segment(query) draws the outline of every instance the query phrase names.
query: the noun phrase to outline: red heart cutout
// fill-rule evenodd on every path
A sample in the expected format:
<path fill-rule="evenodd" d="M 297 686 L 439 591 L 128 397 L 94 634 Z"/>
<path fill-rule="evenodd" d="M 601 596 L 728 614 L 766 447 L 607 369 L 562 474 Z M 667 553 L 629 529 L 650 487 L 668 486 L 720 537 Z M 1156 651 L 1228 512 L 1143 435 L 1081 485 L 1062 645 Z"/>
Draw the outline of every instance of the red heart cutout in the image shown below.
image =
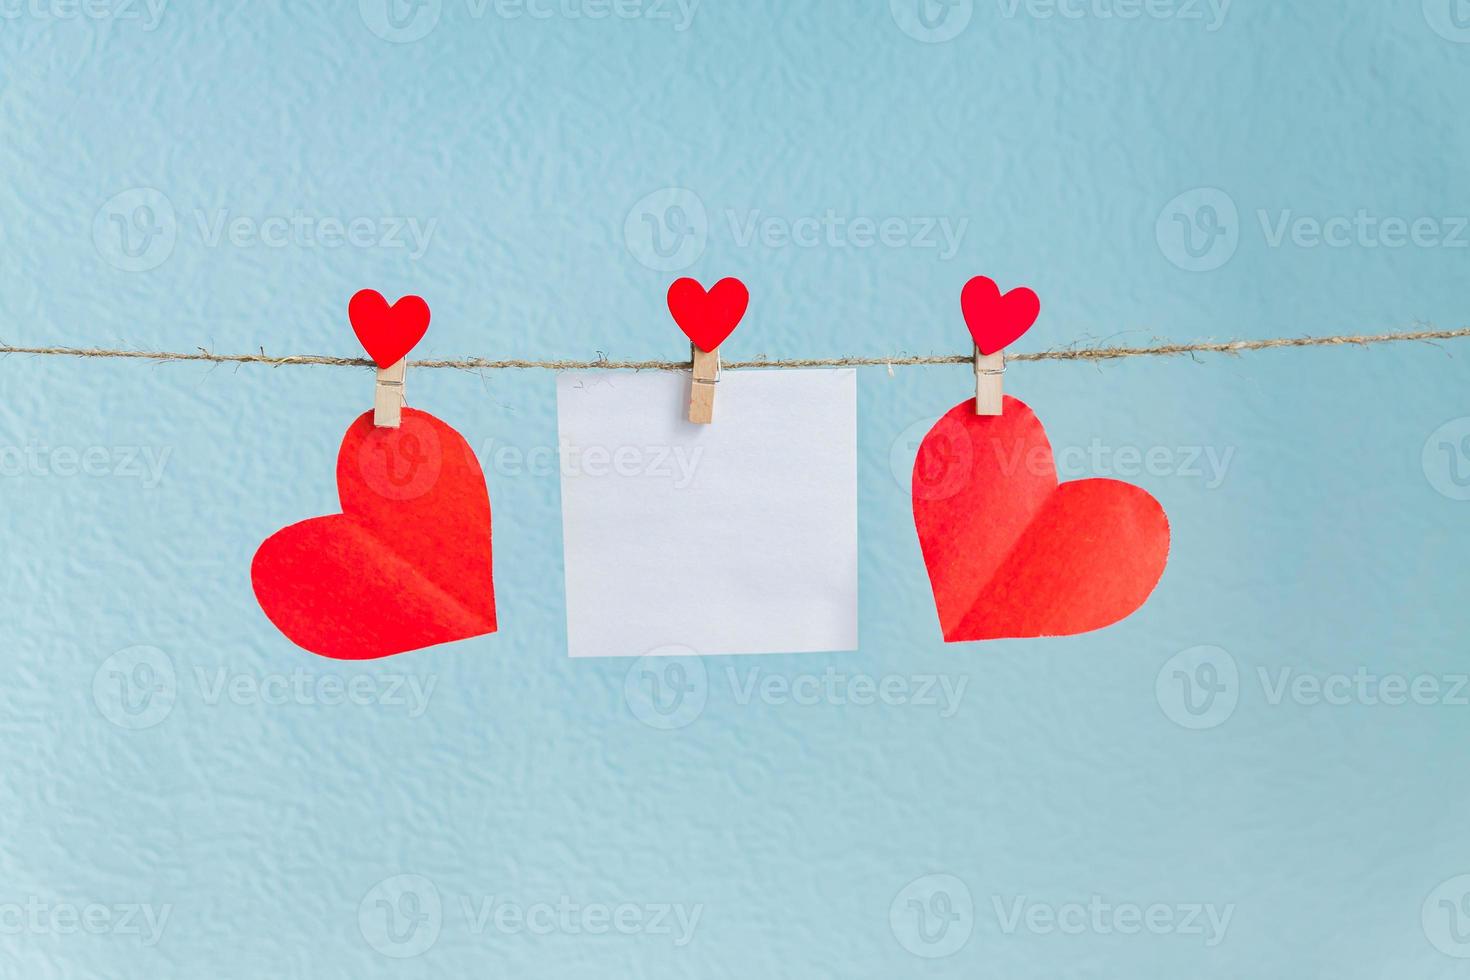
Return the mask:
<path fill-rule="evenodd" d="M 1040 308 L 1039 297 L 1027 287 L 1018 287 L 1002 295 L 994 281 L 981 275 L 970 280 L 962 290 L 961 305 L 965 320 L 976 345 L 982 354 L 989 355 L 999 352 L 1029 330 L 1039 316 Z"/>
<path fill-rule="evenodd" d="M 349 304 L 349 320 L 361 344 L 378 367 L 385 369 L 403 359 L 424 336 L 430 323 L 430 309 L 422 298 L 412 295 L 403 297 L 391 306 L 377 290 L 364 289 L 354 295 Z"/>
<path fill-rule="evenodd" d="M 1142 488 L 1115 480 L 1095 478 L 1059 484 L 1051 448 L 1041 423 L 1023 401 L 1007 396 L 1000 416 L 975 416 L 972 400 L 966 400 L 940 419 L 923 440 L 915 461 L 912 486 L 914 518 L 944 637 L 949 642 L 989 639 L 1071 635 L 1099 629 L 1125 618 L 1144 603 L 1161 577 L 1169 550 L 1169 526 L 1163 507 Z"/>
<path fill-rule="evenodd" d="M 372 659 L 495 632 L 497 623 L 493 586 L 490 505 L 482 469 L 466 441 L 451 427 L 425 412 L 404 408 L 400 428 L 375 428 L 371 410 L 358 418 L 346 432 L 337 460 L 337 482 L 343 513 L 310 519 L 277 531 L 256 551 L 251 570 L 254 591 L 265 614 L 288 638 L 308 651 L 330 658 L 350 660 Z"/>
<path fill-rule="evenodd" d="M 739 325 L 748 307 L 749 293 L 744 284 L 736 278 L 724 278 L 707 292 L 697 280 L 685 277 L 673 283 L 668 292 L 668 306 L 676 322 L 689 339 L 703 352 L 713 352 Z"/>

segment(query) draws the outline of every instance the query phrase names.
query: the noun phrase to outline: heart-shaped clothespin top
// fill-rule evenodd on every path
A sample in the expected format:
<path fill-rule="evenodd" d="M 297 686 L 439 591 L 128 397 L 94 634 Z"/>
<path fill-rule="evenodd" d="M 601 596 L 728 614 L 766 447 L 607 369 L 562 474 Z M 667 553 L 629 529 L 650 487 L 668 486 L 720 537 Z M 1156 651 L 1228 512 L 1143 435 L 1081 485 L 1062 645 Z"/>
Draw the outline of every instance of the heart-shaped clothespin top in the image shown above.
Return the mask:
<path fill-rule="evenodd" d="M 979 275 L 970 280 L 963 289 L 961 297 L 962 312 L 975 344 L 984 356 L 998 353 L 1028 331 L 1039 316 L 1041 302 L 1030 288 L 1018 287 L 1002 295 L 994 280 Z"/>
<path fill-rule="evenodd" d="M 668 293 L 668 306 L 676 323 L 696 347 L 707 353 L 714 351 L 739 325 L 748 307 L 749 295 L 747 288 L 738 278 L 724 278 L 707 290 L 693 278 L 681 278 L 672 284 Z"/>
<path fill-rule="evenodd" d="M 354 331 L 365 350 L 380 369 L 387 369 L 403 359 L 424 336 L 430 323 L 430 309 L 423 299 L 414 295 L 405 296 L 390 305 L 380 293 L 371 289 L 364 289 L 353 296 L 349 304 L 349 318 Z"/>

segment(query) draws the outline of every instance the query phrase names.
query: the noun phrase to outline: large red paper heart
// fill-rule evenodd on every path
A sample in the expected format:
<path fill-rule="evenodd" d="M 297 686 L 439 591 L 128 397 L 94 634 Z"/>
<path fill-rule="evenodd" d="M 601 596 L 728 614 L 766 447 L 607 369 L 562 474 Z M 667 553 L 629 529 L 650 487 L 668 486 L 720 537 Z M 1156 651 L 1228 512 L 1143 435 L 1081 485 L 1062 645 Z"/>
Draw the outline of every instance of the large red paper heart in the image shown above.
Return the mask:
<path fill-rule="evenodd" d="M 294 643 L 321 656 L 350 660 L 373 659 L 497 631 L 493 583 L 490 503 L 482 470 L 468 444 L 453 428 L 425 412 L 404 408 L 400 428 L 375 428 L 371 411 L 358 418 L 346 432 L 337 460 L 337 482 L 343 513 L 310 519 L 279 530 L 260 546 L 252 563 L 252 582 L 257 599 L 269 619 Z"/>
<path fill-rule="evenodd" d="M 1161 577 L 1169 550 L 1169 526 L 1163 507 L 1142 488 L 1111 479 L 1089 479 L 1059 484 L 1051 448 L 1041 423 L 1024 402 L 1007 395 L 1000 416 L 976 416 L 970 399 L 954 408 L 927 433 L 915 461 L 912 487 L 915 522 L 944 637 L 949 642 L 989 639 L 1071 635 L 1098 629 L 1123 619 L 1143 604 Z"/>
<path fill-rule="evenodd" d="M 426 302 L 418 296 L 404 296 L 391 306 L 377 290 L 365 289 L 355 294 L 349 302 L 349 320 L 361 344 L 379 368 L 386 369 L 404 358 L 426 333 L 430 322 L 430 310 Z"/>
<path fill-rule="evenodd" d="M 739 279 L 724 278 L 707 291 L 693 278 L 681 278 L 671 285 L 667 299 L 670 311 L 679 327 L 700 350 L 709 353 L 716 349 L 737 327 L 745 314 L 749 303 L 749 291 Z"/>
<path fill-rule="evenodd" d="M 1003 294 L 991 279 L 982 276 L 971 279 L 962 290 L 961 301 L 963 316 L 976 345 L 985 356 L 999 352 L 1029 330 L 1039 316 L 1040 305 L 1038 296 L 1029 288 L 1019 287 Z"/>

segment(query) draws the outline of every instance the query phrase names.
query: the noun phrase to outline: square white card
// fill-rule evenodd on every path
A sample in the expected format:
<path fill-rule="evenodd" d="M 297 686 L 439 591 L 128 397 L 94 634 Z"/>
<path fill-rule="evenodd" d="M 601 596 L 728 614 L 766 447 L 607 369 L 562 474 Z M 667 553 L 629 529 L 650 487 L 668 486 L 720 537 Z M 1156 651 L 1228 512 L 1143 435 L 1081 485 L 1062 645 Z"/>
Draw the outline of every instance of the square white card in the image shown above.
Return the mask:
<path fill-rule="evenodd" d="M 713 425 L 687 422 L 690 377 L 686 372 L 580 372 L 558 375 L 557 392 L 569 654 L 573 657 L 626 657 L 854 650 L 857 642 L 856 375 L 850 370 L 727 370 L 718 382 Z"/>

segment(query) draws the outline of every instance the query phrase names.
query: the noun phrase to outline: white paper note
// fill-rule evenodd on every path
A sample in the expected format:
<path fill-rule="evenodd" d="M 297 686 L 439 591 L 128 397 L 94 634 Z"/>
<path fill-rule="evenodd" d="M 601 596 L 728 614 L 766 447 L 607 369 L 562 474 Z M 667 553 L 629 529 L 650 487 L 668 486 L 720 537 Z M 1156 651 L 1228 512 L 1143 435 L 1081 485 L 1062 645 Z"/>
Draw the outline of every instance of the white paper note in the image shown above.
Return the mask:
<path fill-rule="evenodd" d="M 712 426 L 688 423 L 689 374 L 669 372 L 590 372 L 559 375 L 557 387 L 569 652 L 572 657 L 640 657 L 651 653 L 720 654 L 854 650 L 857 640 L 856 378 L 853 370 L 725 371 L 718 385 Z"/>

